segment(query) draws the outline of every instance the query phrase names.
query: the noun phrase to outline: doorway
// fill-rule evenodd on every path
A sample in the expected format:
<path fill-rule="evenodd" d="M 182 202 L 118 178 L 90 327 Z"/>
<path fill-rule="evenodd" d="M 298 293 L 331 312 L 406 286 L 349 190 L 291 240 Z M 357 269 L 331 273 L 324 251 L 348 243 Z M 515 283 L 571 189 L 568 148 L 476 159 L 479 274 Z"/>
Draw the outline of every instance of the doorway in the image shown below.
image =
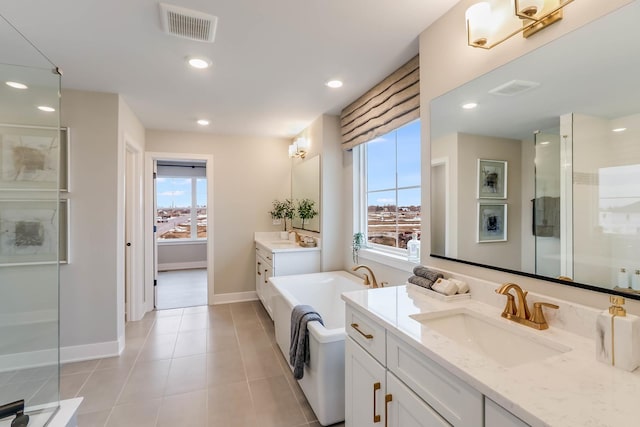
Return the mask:
<path fill-rule="evenodd" d="M 210 209 L 212 197 L 212 156 L 160 153 L 147 153 L 147 162 L 150 180 L 147 205 L 150 209 L 146 218 L 151 222 L 153 232 L 148 236 L 147 267 L 151 274 L 154 299 L 152 309 L 161 310 L 211 304 L 213 293 L 213 244 L 212 213 Z"/>

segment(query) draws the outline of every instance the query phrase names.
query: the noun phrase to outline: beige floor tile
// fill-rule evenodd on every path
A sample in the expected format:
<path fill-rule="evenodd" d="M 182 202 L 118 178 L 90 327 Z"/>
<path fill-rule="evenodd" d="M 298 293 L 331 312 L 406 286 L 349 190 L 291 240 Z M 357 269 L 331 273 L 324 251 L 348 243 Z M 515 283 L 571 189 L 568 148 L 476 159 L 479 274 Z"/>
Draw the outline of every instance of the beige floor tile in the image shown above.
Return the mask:
<path fill-rule="evenodd" d="M 8 383 L 15 373 L 15 371 L 7 371 L 9 372 L 4 372 L 0 373 L 0 385 L 2 385 Z"/>
<path fill-rule="evenodd" d="M 207 354 L 198 355 L 172 359 L 165 395 L 181 394 L 194 391 L 205 389 L 207 385 Z"/>
<path fill-rule="evenodd" d="M 60 379 L 60 399 L 64 400 L 76 397 L 81 388 L 87 380 L 91 373 L 85 372 L 71 375 L 61 376 Z"/>
<path fill-rule="evenodd" d="M 15 373 L 7 382 L 8 384 L 17 383 L 21 383 L 35 381 L 42 381 L 43 383 L 47 380 L 53 377 L 58 375 L 58 366 L 56 365 L 54 366 L 48 366 L 33 368 L 22 369 L 15 372 Z"/>
<path fill-rule="evenodd" d="M 315 413 L 310 405 L 306 399 L 304 401 L 300 401 L 298 402 L 302 411 L 306 421 L 310 422 L 317 421 L 317 417 Z"/>
<path fill-rule="evenodd" d="M 185 314 L 182 316 L 182 320 L 179 331 L 181 332 L 183 331 L 204 330 L 208 328 L 209 324 L 209 312 L 201 312 L 203 313 L 191 314 Z"/>
<path fill-rule="evenodd" d="M 235 329 L 232 327 L 225 329 L 209 329 L 207 332 L 207 352 L 211 353 L 224 352 L 239 352 L 240 350 L 238 339 L 235 333 Z"/>
<path fill-rule="evenodd" d="M 207 421 L 207 389 L 189 393 L 165 397 L 162 401 L 157 426 L 160 427 L 201 427 L 206 425 Z"/>
<path fill-rule="evenodd" d="M 207 349 L 207 339 L 208 333 L 206 329 L 199 330 L 183 331 L 178 334 L 173 357 L 176 358 L 206 353 Z"/>
<path fill-rule="evenodd" d="M 257 420 L 254 410 L 251 396 L 247 382 L 239 382 L 230 384 L 220 385 L 209 388 L 208 393 L 208 421 L 207 425 L 213 427 L 225 426 L 242 427 L 256 427 L 261 425 Z"/>
<path fill-rule="evenodd" d="M 233 383 L 242 381 L 246 381 L 247 378 L 241 356 L 239 352 L 221 352 L 207 354 L 207 384 L 210 386 Z"/>
<path fill-rule="evenodd" d="M 101 359 L 96 367 L 96 371 L 103 370 L 117 370 L 122 374 L 128 374 L 134 365 L 138 356 L 139 351 L 130 351 L 126 348 L 120 356 Z"/>
<path fill-rule="evenodd" d="M 161 402 L 161 398 L 155 400 L 123 405 L 119 405 L 114 407 L 109 417 L 106 427 L 155 427 L 157 422 L 158 414 Z"/>
<path fill-rule="evenodd" d="M 163 334 L 178 333 L 182 319 L 182 315 L 178 316 L 159 317 L 155 321 L 155 323 L 151 331 L 152 334 Z"/>
<path fill-rule="evenodd" d="M 146 338 L 153 325 L 155 321 L 154 319 L 144 319 L 134 322 L 128 322 L 125 329 L 125 335 L 127 339 L 136 338 Z"/>
<path fill-rule="evenodd" d="M 241 353 L 247 377 L 250 380 L 259 379 L 283 375 L 283 370 L 273 348 L 260 349 L 241 347 Z"/>
<path fill-rule="evenodd" d="M 253 400 L 257 418 L 261 421 L 262 425 L 283 427 L 290 426 L 296 426 L 307 422 L 300 406 L 295 399 L 288 383 L 283 374 L 281 376 L 252 381 L 248 382 Z"/>
<path fill-rule="evenodd" d="M 259 319 L 253 306 L 250 301 L 243 303 L 236 303 L 231 306 L 231 313 L 234 323 L 236 326 L 249 323 L 259 323 Z"/>
<path fill-rule="evenodd" d="M 138 362 L 134 367 L 117 401 L 119 405 L 124 404 L 151 400 L 157 398 L 161 398 L 164 394 L 165 389 L 171 364 L 171 360 L 158 360 L 154 361 Z"/>
<path fill-rule="evenodd" d="M 272 347 L 275 337 L 269 335 L 261 325 L 257 324 L 245 324 L 236 328 L 236 331 L 241 349 L 261 350 Z"/>
<path fill-rule="evenodd" d="M 187 315 L 203 313 L 208 313 L 209 311 L 209 306 L 207 305 L 203 305 L 199 306 L 189 307 L 184 308 L 183 315 Z"/>
<path fill-rule="evenodd" d="M 177 333 L 154 335 L 149 336 L 144 346 L 141 350 L 137 361 L 172 359 L 175 348 L 178 335 Z"/>
<path fill-rule="evenodd" d="M 185 309 L 179 308 L 178 309 L 174 309 L 156 310 L 152 313 L 155 313 L 155 317 L 156 319 L 168 317 L 181 317 Z"/>
<path fill-rule="evenodd" d="M 85 361 L 69 363 L 62 364 L 60 368 L 60 376 L 71 375 L 81 373 L 91 373 L 96 368 L 99 363 L 99 360 L 88 360 L 90 361 Z"/>
<path fill-rule="evenodd" d="M 79 413 L 95 412 L 109 409 L 115 405 L 117 399 L 125 384 L 128 374 L 124 374 L 117 369 L 109 369 L 107 370 L 97 370 L 92 373 L 78 393 L 78 396 L 82 396 L 84 399 L 79 408 Z"/>
<path fill-rule="evenodd" d="M 104 427 L 107 421 L 109 415 L 112 409 L 102 410 L 104 411 L 86 413 L 82 414 L 78 414 L 78 427 Z"/>

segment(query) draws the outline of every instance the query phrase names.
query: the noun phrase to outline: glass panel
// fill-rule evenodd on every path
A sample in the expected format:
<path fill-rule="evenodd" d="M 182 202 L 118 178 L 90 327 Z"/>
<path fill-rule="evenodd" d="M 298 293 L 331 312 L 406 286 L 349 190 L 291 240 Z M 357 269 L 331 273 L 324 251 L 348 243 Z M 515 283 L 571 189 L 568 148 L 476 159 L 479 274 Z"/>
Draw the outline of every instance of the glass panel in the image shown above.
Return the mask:
<path fill-rule="evenodd" d="M 207 238 L 207 182 L 206 178 L 198 178 L 196 181 L 196 194 L 197 202 L 196 200 L 197 210 L 197 238 Z"/>
<path fill-rule="evenodd" d="M 421 185 L 420 126 L 420 121 L 415 121 L 397 130 L 397 161 L 398 187 L 401 188 Z"/>
<path fill-rule="evenodd" d="M 411 235 L 415 233 L 418 240 L 421 233 L 421 192 L 420 188 L 413 188 L 411 189 L 398 190 L 398 239 L 400 248 L 406 249 L 406 243 L 411 239 Z"/>
<path fill-rule="evenodd" d="M 366 144 L 367 164 L 367 187 L 368 191 L 391 189 L 396 187 L 396 159 L 395 132 L 371 141 Z"/>
<path fill-rule="evenodd" d="M 65 248 L 67 243 L 59 241 L 59 222 L 68 215 L 59 213 L 60 149 L 59 98 L 60 78 L 44 58 L 40 58 L 33 48 L 17 35 L 6 36 L 13 31 L 0 16 L 0 62 L 15 62 L 44 67 L 40 68 L 0 64 L 0 183 L 0 406 L 23 399 L 30 418 L 29 427 L 41 427 L 47 423 L 59 405 L 59 271 L 60 247 Z M 18 56 L 9 55 L 10 51 L 19 52 Z M 44 111 L 37 106 L 48 107 L 49 111 Z M 4 82 L 19 83 L 10 86 Z"/>
<path fill-rule="evenodd" d="M 382 191 L 378 192 L 368 192 L 367 231 L 368 241 L 371 243 L 397 247 L 397 242 L 398 232 L 397 228 L 396 191 Z"/>
<path fill-rule="evenodd" d="M 157 198 L 157 215 L 158 231 L 157 229 L 158 240 L 179 239 L 191 239 L 191 233 L 192 191 L 192 182 L 191 178 L 156 178 Z"/>

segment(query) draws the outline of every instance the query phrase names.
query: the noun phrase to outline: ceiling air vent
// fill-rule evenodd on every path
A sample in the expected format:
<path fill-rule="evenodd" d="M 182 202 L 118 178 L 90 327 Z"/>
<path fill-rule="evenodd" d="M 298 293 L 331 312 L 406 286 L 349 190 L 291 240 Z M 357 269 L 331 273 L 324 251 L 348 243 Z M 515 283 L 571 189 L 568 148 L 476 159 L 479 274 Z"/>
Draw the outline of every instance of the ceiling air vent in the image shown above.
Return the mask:
<path fill-rule="evenodd" d="M 512 96 L 517 95 L 537 87 L 541 84 L 540 83 L 528 81 L 520 80 L 512 80 L 489 91 L 489 93 L 496 95 L 505 96 Z"/>
<path fill-rule="evenodd" d="M 160 3 L 162 24 L 164 30 L 167 34 L 192 40 L 212 43 L 214 41 L 218 17 L 192 10 L 163 3 Z"/>

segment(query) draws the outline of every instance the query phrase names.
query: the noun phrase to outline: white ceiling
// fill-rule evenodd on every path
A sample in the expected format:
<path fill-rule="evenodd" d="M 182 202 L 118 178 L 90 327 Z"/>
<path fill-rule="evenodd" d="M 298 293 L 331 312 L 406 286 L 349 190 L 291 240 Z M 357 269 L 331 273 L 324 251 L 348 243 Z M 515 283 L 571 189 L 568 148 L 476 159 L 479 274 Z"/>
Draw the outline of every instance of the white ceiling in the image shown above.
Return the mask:
<path fill-rule="evenodd" d="M 215 42 L 211 44 L 173 37 L 162 33 L 158 0 L 1 0 L 0 13 L 24 34 L 64 72 L 62 88 L 120 93 L 147 129 L 203 131 L 195 122 L 198 118 L 211 119 L 211 125 L 204 131 L 215 133 L 289 137 L 294 135 L 323 113 L 335 114 L 418 52 L 418 35 L 458 0 L 167 0 L 168 3 L 214 15 L 219 18 Z M 207 70 L 194 70 L 183 59 L 190 55 L 205 55 L 213 61 L 213 67 Z M 335 78 L 345 81 L 342 89 L 328 89 L 323 83 Z"/>

